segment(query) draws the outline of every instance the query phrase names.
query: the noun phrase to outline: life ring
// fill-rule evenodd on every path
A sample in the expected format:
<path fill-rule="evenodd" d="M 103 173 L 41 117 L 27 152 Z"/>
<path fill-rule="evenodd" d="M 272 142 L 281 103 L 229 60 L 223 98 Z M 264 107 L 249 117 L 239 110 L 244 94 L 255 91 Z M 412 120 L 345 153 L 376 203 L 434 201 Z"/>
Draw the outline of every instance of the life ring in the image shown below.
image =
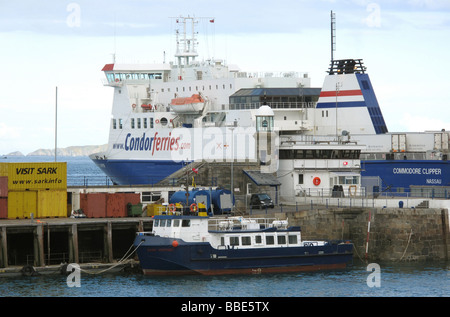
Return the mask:
<path fill-rule="evenodd" d="M 136 104 L 132 104 L 132 108 L 135 109 L 136 108 Z"/>
<path fill-rule="evenodd" d="M 159 124 L 160 122 L 159 118 L 158 120 L 157 118 L 155 121 L 156 124 Z"/>
<path fill-rule="evenodd" d="M 116 77 L 115 82 L 119 82 L 119 79 L 117 78 Z"/>
<path fill-rule="evenodd" d="M 356 185 L 351 185 L 350 187 L 349 185 L 348 191 L 350 196 L 355 196 L 356 194 L 357 189 Z"/>
<path fill-rule="evenodd" d="M 176 211 L 176 207 L 175 204 L 170 204 L 169 207 L 169 211 L 173 213 L 174 212 Z"/>
<path fill-rule="evenodd" d="M 319 186 L 321 182 L 321 179 L 319 177 L 315 177 L 314 179 L 313 177 L 313 183 L 315 186 Z"/>
<path fill-rule="evenodd" d="M 197 204 L 196 203 L 192 203 L 190 206 L 190 211 L 193 212 L 197 212 L 198 208 Z"/>

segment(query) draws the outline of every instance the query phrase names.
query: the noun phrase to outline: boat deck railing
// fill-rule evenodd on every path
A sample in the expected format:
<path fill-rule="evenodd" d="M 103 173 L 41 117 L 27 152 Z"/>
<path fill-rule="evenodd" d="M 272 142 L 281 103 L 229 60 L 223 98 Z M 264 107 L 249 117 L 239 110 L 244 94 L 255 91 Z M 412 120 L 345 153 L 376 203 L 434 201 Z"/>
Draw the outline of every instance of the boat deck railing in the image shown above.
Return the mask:
<path fill-rule="evenodd" d="M 317 103 L 318 102 L 267 102 L 268 107 L 269 106 L 273 109 L 296 109 L 315 108 Z M 258 109 L 265 103 L 261 102 L 256 102 L 252 103 L 233 103 L 229 105 L 229 109 L 232 110 L 241 110 L 254 109 Z"/>
<path fill-rule="evenodd" d="M 235 216 L 236 217 L 216 218 L 210 218 L 208 224 L 208 231 L 219 231 L 242 230 L 257 230 L 269 228 L 287 229 L 288 225 L 287 220 L 280 220 L 276 218 L 249 218 L 245 217 Z"/>

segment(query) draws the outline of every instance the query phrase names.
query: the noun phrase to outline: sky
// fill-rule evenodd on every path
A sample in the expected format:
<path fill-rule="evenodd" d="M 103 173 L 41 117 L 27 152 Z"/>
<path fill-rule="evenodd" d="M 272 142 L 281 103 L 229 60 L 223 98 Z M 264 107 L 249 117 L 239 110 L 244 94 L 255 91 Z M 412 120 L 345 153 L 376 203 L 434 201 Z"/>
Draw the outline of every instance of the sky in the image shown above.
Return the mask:
<path fill-rule="evenodd" d="M 219 58 L 246 71 L 287 71 L 308 72 L 313 87 L 321 87 L 330 61 L 330 10 L 336 14 L 336 44 L 335 59 L 363 58 L 387 125 L 390 132 L 419 132 L 427 130 L 450 130 L 450 65 L 447 60 L 450 49 L 450 1 L 446 0 L 240 0 L 146 0 L 79 0 L 35 0 L 0 0 L 0 155 L 20 150 L 25 155 L 39 148 L 53 149 L 55 144 L 55 122 L 56 86 L 58 90 L 57 105 L 58 147 L 107 144 L 108 139 L 113 89 L 102 84 L 104 76 L 101 70 L 104 65 L 112 62 L 115 53 L 117 63 L 158 63 L 172 61 L 175 50 L 174 17 L 188 15 L 200 18 L 198 51 L 201 59 Z"/>

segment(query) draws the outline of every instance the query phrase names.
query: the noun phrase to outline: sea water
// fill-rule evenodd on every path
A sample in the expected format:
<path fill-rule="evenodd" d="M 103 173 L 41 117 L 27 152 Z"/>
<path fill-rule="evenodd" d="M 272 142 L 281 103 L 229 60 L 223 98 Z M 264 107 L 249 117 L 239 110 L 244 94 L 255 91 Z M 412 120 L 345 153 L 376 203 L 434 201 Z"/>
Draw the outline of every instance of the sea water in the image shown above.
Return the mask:
<path fill-rule="evenodd" d="M 405 263 L 380 263 L 378 274 L 374 276 L 374 270 L 368 270 L 367 263 L 356 263 L 352 267 L 342 270 L 301 273 L 290 273 L 259 275 L 203 276 L 170 276 L 160 277 L 145 276 L 140 273 L 108 273 L 92 274 L 81 272 L 78 286 L 73 286 L 72 277 L 58 274 L 27 277 L 0 277 L 0 296 L 31 297 L 49 296 L 78 297 L 149 297 L 153 298 L 164 297 L 243 297 L 247 298 L 256 297 L 440 297 L 448 297 L 450 293 L 450 265 L 444 262 L 422 263 Z"/>

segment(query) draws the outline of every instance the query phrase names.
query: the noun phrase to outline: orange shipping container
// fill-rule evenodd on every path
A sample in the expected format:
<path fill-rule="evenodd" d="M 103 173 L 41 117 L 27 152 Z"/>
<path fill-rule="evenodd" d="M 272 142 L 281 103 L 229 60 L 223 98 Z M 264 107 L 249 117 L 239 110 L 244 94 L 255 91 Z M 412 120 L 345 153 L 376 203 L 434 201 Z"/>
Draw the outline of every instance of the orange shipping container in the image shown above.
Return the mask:
<path fill-rule="evenodd" d="M 0 198 L 0 219 L 4 219 L 8 218 L 8 202 L 7 198 L 1 197 Z"/>
<path fill-rule="evenodd" d="M 101 218 L 106 217 L 106 211 L 107 193 L 81 193 L 80 196 L 80 206 L 87 218 Z"/>

